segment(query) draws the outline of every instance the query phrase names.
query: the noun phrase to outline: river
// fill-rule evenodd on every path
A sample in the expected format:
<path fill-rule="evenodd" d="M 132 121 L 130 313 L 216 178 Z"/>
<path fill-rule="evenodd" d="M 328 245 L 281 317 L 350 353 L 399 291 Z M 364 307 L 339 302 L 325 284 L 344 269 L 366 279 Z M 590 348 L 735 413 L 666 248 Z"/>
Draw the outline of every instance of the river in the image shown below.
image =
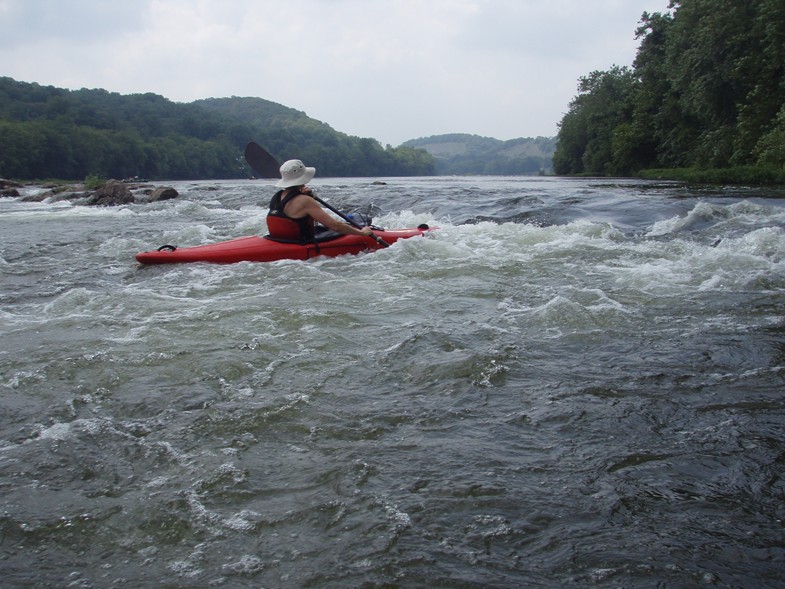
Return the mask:
<path fill-rule="evenodd" d="M 262 588 L 785 587 L 785 406 L 785 190 L 730 187 L 690 187 L 677 183 L 601 179 L 442 177 L 438 178 L 316 179 L 311 185 L 336 208 L 374 213 L 374 223 L 391 228 L 427 223 L 439 229 L 373 253 L 300 262 L 135 267 L 133 254 L 165 244 L 194 245 L 264 232 L 265 205 L 274 190 L 268 181 L 176 182 L 179 199 L 100 209 L 61 202 L 0 199 L 0 583 L 4 587 Z"/>

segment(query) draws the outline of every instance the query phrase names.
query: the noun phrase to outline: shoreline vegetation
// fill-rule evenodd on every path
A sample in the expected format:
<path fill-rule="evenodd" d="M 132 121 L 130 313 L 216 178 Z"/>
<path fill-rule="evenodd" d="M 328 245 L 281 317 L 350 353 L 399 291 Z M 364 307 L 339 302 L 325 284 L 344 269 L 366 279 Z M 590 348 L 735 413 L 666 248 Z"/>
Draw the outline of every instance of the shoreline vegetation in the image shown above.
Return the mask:
<path fill-rule="evenodd" d="M 655 169 L 642 170 L 638 174 L 639 178 L 651 180 L 664 180 L 681 181 L 691 184 L 724 185 L 785 186 L 785 169 L 779 169 L 755 166 L 737 166 L 739 167 L 702 169 L 691 168 Z"/>
<path fill-rule="evenodd" d="M 613 66 L 608 71 L 595 71 L 579 79 L 577 94 L 560 123 L 553 166 L 556 175 L 639 177 L 657 179 L 675 179 L 693 183 L 770 185 L 785 184 L 785 25 L 785 4 L 780 0 L 670 0 L 667 13 L 643 13 L 636 35 L 640 42 L 632 67 Z"/>

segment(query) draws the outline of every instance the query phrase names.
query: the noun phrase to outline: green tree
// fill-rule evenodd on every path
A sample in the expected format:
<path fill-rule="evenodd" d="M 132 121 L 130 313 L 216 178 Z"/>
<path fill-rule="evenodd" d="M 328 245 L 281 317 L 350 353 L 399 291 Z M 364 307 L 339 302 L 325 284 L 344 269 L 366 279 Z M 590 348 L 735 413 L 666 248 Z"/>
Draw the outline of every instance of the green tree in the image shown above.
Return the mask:
<path fill-rule="evenodd" d="M 640 83 L 634 106 L 632 128 L 628 131 L 636 136 L 638 154 L 635 158 L 638 170 L 653 166 L 667 167 L 680 164 L 695 124 L 687 119 L 681 111 L 678 98 L 670 83 L 667 59 L 667 39 L 673 20 L 670 14 L 644 12 L 636 33 L 640 43 L 633 66 Z"/>
<path fill-rule="evenodd" d="M 782 137 L 782 111 L 785 106 L 785 4 L 780 0 L 672 0 L 669 5 L 670 13 L 644 13 L 637 32 L 640 42 L 631 77 L 615 68 L 609 72 L 596 72 L 581 80 L 580 91 L 561 123 L 554 166 L 558 173 L 632 173 L 645 167 L 677 167 L 720 168 L 753 164 L 782 165 L 778 143 Z"/>
<path fill-rule="evenodd" d="M 558 143 L 554 157 L 554 169 L 557 174 L 584 174 L 601 175 L 626 173 L 625 164 L 630 159 L 625 150 L 632 150 L 635 145 L 621 139 L 635 137 L 630 128 L 634 101 L 638 87 L 636 77 L 630 68 L 615 66 L 608 72 L 596 71 L 580 79 L 579 94 L 571 103 L 568 111 L 561 123 Z M 616 153 L 614 153 L 614 136 L 616 136 Z"/>
<path fill-rule="evenodd" d="M 756 159 L 756 163 L 763 166 L 778 169 L 785 170 L 785 104 L 779 112 L 771 129 L 764 135 L 760 139 L 753 150 L 753 154 Z"/>

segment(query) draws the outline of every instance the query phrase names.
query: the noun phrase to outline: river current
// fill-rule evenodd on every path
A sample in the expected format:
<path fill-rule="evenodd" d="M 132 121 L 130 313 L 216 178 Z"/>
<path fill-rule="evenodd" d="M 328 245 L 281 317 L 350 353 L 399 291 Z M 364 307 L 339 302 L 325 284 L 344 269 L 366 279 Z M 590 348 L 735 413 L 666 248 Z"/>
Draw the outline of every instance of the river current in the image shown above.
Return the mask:
<path fill-rule="evenodd" d="M 178 182 L 179 198 L 161 203 L 95 208 L 61 202 L 0 200 L 0 585 L 11 588 L 254 588 L 785 587 L 785 190 L 734 187 L 692 188 L 676 183 L 596 179 L 469 177 L 459 178 L 318 179 L 312 183 L 321 197 L 340 209 L 374 213 L 374 223 L 390 228 L 429 224 L 438 230 L 373 253 L 309 261 L 135 267 L 133 254 L 165 244 L 194 245 L 264 232 L 265 205 L 274 190 L 268 181 Z"/>

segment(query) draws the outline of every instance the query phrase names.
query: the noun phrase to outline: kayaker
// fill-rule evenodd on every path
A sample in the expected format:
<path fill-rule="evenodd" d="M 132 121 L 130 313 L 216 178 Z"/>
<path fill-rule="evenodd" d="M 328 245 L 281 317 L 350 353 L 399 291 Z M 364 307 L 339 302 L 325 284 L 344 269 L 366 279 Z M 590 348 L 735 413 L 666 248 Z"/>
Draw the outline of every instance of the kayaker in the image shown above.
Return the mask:
<path fill-rule="evenodd" d="M 315 168 L 305 166 L 301 160 L 294 159 L 286 161 L 280 168 L 281 178 L 275 185 L 281 189 L 272 197 L 268 214 L 266 219 L 269 235 L 272 239 L 310 243 L 315 241 L 315 223 L 317 222 L 331 230 L 341 234 L 360 235 L 373 237 L 373 230 L 368 227 L 359 229 L 335 219 L 312 198 L 314 192 L 306 185 L 315 175 Z"/>

